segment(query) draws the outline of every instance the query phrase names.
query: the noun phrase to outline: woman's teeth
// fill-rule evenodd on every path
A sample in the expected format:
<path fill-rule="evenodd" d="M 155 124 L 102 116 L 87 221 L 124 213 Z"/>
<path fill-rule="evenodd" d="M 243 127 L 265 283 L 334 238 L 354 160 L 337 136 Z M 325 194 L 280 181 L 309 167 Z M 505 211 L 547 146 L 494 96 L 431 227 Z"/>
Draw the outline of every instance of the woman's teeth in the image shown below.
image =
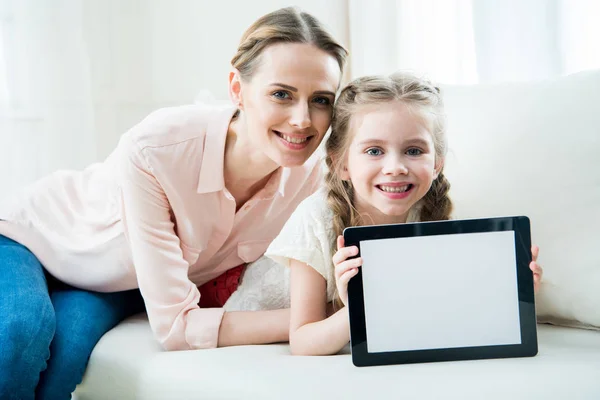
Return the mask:
<path fill-rule="evenodd" d="M 289 142 L 294 144 L 298 144 L 306 142 L 309 138 L 310 137 L 298 138 L 294 138 L 281 133 L 279 133 L 280 137 Z"/>
<path fill-rule="evenodd" d="M 386 192 L 396 193 L 400 193 L 405 192 L 409 189 L 410 185 L 400 186 L 387 186 L 379 185 L 380 189 Z"/>

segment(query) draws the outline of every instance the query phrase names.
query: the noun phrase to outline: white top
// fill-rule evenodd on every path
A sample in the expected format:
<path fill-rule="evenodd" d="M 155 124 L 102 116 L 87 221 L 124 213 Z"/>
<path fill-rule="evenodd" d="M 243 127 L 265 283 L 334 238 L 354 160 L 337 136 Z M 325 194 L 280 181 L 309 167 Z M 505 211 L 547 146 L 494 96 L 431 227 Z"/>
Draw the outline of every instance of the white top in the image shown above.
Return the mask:
<path fill-rule="evenodd" d="M 296 260 L 309 265 L 322 275 L 327 282 L 327 297 L 328 303 L 334 299 L 336 285 L 332 257 L 337 250 L 331 248 L 335 234 L 333 230 L 333 214 L 327 203 L 327 190 L 322 188 L 306 199 L 298 206 L 281 231 L 268 248 L 265 255 L 284 265 L 290 267 L 290 260 Z M 408 216 L 407 222 L 418 222 L 418 207 L 414 206 Z"/>
<path fill-rule="evenodd" d="M 300 203 L 276 238 L 270 243 L 265 255 L 288 267 L 292 259 L 308 264 L 322 275 L 327 282 L 327 300 L 332 302 L 336 287 L 332 257 L 335 252 L 332 253 L 331 244 L 335 235 L 333 231 L 333 214 L 327 204 L 327 189 L 321 189 Z"/>

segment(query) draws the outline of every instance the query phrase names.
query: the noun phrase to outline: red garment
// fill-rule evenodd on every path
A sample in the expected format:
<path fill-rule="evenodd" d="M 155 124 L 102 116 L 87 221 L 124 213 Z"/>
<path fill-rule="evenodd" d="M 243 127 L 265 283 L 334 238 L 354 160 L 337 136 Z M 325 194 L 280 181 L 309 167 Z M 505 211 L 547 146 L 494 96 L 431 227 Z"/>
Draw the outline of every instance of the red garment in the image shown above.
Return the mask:
<path fill-rule="evenodd" d="M 200 308 L 218 308 L 222 307 L 237 288 L 242 274 L 247 264 L 242 264 L 238 266 L 228 270 L 223 274 L 199 287 L 200 295 L 201 293 L 199 304 Z"/>

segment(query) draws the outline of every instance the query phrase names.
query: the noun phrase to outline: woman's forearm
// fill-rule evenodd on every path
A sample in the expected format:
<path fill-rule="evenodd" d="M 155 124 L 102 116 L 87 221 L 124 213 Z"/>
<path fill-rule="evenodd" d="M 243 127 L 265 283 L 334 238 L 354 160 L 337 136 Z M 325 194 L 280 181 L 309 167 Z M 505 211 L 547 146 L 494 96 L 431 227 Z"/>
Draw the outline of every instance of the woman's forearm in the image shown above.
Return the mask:
<path fill-rule="evenodd" d="M 328 355 L 337 353 L 350 341 L 348 313 L 347 308 L 344 307 L 329 317 L 321 321 L 310 323 L 302 326 L 294 331 L 290 332 L 290 346 L 293 355 Z"/>
<path fill-rule="evenodd" d="M 290 309 L 281 309 L 279 310 L 225 312 L 219 330 L 218 347 L 223 347 L 239 345 L 266 344 L 270 343 L 285 342 L 289 341 L 289 333 Z"/>

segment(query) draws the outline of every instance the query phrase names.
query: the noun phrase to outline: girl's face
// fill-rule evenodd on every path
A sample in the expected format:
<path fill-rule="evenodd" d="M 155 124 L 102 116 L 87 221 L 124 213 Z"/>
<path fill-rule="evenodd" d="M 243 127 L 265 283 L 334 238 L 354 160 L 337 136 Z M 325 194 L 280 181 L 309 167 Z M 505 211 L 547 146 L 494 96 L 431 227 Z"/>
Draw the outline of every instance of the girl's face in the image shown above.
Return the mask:
<path fill-rule="evenodd" d="M 349 134 L 353 136 L 340 177 L 351 182 L 355 192 L 355 205 L 365 221 L 377 224 L 405 222 L 409 211 L 429 190 L 433 181 L 437 176 L 441 163 L 436 164 L 433 139 L 423 119 L 403 103 L 395 101 L 370 107 L 351 118 L 349 129 Z"/>
<path fill-rule="evenodd" d="M 249 151 L 259 151 L 279 166 L 290 167 L 302 165 L 318 147 L 331 123 L 333 105 L 341 74 L 339 65 L 334 57 L 311 44 L 291 43 L 281 43 L 268 46 L 260 56 L 260 63 L 249 81 L 240 80 L 234 76 L 231 83 L 232 94 L 238 89 L 242 112 L 242 117 L 245 121 Z"/>

